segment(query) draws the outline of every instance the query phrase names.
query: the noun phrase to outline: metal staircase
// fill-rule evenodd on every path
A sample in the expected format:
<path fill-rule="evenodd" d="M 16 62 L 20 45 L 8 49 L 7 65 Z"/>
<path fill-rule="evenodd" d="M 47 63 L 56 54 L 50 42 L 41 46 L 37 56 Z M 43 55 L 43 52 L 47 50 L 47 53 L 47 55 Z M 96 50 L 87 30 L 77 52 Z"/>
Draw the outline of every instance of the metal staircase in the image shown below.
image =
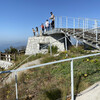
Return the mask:
<path fill-rule="evenodd" d="M 74 38 L 75 38 L 75 39 L 91 46 L 95 48 L 100 49 L 100 29 L 99 24 L 100 26 L 100 20 L 96 19 L 83 18 L 79 18 L 65 17 L 55 17 L 55 29 L 47 31 L 47 32 L 44 33 L 48 35 L 53 34 L 60 34 L 58 33 L 68 34 L 66 35 Z"/>

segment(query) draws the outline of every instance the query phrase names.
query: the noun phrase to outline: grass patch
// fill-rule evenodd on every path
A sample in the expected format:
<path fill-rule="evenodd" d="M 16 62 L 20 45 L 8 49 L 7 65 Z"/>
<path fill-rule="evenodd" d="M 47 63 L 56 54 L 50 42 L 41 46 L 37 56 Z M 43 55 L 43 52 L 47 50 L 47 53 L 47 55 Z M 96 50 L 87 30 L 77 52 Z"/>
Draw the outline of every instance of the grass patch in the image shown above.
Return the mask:
<path fill-rule="evenodd" d="M 61 63 L 50 65 L 44 67 L 31 69 L 26 73 L 23 73 L 18 81 L 18 87 L 19 99 L 22 100 L 54 100 L 58 99 L 65 100 L 67 99 L 66 96 L 70 95 L 71 91 L 71 82 L 70 66 L 70 62 L 64 62 L 62 63 Z M 100 81 L 100 78 L 98 77 L 100 74 L 100 56 L 96 56 L 94 57 L 90 57 L 82 59 L 76 60 L 74 60 L 74 85 L 75 95 L 81 91 L 85 89 L 91 85 L 98 81 Z M 58 60 L 84 55 L 91 53 L 90 51 L 83 51 L 83 48 L 75 48 L 71 47 L 74 48 L 69 50 L 69 51 L 62 52 L 57 56 L 55 57 L 48 54 L 44 55 L 40 54 L 29 59 L 31 60 L 39 58 L 44 57 L 41 62 L 41 63 L 45 63 Z M 0 96 L 1 100 L 6 100 L 4 97 L 4 94 L 6 95 L 7 95 L 6 92 L 3 94 L 3 90 L 2 93 L 0 91 Z M 6 91 L 10 91 L 9 90 L 9 88 L 12 89 L 11 95 L 15 95 L 14 88 L 8 87 Z M 7 100 L 14 100 L 14 99 L 9 97 Z M 68 57 L 66 57 L 66 52 L 68 55 Z M 24 59 L 24 56 L 23 57 Z"/>

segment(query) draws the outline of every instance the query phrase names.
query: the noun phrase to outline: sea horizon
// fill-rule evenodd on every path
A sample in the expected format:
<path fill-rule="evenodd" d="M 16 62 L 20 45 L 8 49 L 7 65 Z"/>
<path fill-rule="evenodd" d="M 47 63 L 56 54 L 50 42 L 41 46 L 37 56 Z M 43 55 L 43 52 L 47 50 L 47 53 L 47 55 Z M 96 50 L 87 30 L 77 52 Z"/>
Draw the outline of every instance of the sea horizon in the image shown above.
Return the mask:
<path fill-rule="evenodd" d="M 4 43 L 0 43 L 0 52 L 5 52 L 5 49 L 12 47 L 11 46 L 15 48 L 22 47 L 20 46 L 25 46 L 26 48 L 27 42 L 28 41 L 22 41 L 18 42 L 10 42 Z"/>

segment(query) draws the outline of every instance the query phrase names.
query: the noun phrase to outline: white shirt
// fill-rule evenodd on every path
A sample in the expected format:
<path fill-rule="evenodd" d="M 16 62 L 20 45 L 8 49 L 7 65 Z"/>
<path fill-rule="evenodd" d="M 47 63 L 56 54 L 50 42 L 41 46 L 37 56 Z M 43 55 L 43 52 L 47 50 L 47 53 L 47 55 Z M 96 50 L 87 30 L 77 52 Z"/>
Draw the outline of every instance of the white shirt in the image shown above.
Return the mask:
<path fill-rule="evenodd" d="M 49 21 L 46 21 L 45 26 L 48 27 L 49 27 Z"/>

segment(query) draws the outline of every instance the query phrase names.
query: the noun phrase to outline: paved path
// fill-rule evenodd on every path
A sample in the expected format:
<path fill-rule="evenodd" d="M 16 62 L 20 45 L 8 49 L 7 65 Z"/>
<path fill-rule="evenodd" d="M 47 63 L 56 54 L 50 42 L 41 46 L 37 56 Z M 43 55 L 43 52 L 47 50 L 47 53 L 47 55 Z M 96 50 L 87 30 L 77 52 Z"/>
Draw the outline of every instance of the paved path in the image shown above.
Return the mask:
<path fill-rule="evenodd" d="M 95 83 L 95 84 L 91 86 L 87 89 L 83 91 L 79 94 L 78 95 L 76 98 L 76 100 L 100 100 L 100 82 L 99 82 Z"/>
<path fill-rule="evenodd" d="M 28 67 L 33 65 L 37 65 L 40 64 L 41 58 L 36 60 L 35 60 L 22 65 L 17 69 Z M 12 73 L 6 78 L 5 79 L 3 82 L 3 84 L 7 83 L 11 83 L 13 79 L 14 81 L 15 77 L 15 73 Z M 26 70 L 22 71 L 21 71 L 17 73 L 17 77 L 19 78 L 19 76 L 23 73 L 21 72 L 25 72 L 24 73 L 28 71 Z"/>

